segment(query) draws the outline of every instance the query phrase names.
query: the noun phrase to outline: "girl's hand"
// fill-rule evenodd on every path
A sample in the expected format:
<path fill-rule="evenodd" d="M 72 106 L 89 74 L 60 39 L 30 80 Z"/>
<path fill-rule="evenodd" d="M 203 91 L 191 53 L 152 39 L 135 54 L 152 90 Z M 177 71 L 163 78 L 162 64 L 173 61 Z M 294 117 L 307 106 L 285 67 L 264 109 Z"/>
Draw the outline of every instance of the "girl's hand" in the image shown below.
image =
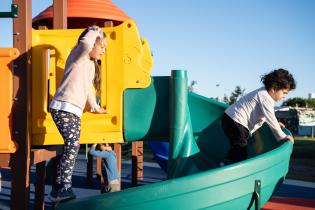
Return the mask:
<path fill-rule="evenodd" d="M 90 30 L 96 31 L 99 35 L 99 36 L 103 38 L 103 32 L 101 28 L 95 25 L 94 26 L 90 26 L 89 29 Z"/>
<path fill-rule="evenodd" d="M 96 113 L 103 114 L 107 113 L 107 112 L 104 108 L 100 107 L 99 109 L 96 109 Z"/>
<path fill-rule="evenodd" d="M 98 31 L 99 29 L 99 27 L 95 25 L 88 27 L 88 30 L 93 30 Z"/>

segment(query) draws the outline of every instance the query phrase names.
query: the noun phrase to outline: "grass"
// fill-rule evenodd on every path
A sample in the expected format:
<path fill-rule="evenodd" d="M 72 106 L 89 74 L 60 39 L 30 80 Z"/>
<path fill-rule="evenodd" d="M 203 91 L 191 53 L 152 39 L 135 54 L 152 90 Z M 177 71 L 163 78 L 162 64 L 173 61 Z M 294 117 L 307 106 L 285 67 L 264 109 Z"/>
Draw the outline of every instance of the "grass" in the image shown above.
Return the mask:
<path fill-rule="evenodd" d="M 293 148 L 293 152 L 291 158 L 289 171 L 287 177 L 287 178 L 292 179 L 315 182 L 315 138 L 304 137 L 296 136 L 295 139 L 295 143 Z"/>

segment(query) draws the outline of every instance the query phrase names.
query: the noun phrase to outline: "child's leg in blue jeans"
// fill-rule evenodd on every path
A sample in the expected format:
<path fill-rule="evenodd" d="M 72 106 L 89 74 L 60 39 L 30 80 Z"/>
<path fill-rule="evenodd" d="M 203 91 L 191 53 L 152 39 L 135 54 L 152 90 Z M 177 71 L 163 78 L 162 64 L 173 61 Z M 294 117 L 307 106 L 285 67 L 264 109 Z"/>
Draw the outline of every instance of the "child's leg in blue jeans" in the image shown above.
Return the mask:
<path fill-rule="evenodd" d="M 112 180 L 117 179 L 119 178 L 117 166 L 116 153 L 115 155 L 114 151 L 105 151 L 103 152 L 107 155 L 104 155 L 104 166 L 107 174 L 108 182 L 110 183 Z"/>
<path fill-rule="evenodd" d="M 104 167 L 106 174 L 108 182 L 110 192 L 119 191 L 120 187 L 119 186 L 119 176 L 118 172 L 117 165 L 116 155 L 114 151 L 103 151 Z"/>

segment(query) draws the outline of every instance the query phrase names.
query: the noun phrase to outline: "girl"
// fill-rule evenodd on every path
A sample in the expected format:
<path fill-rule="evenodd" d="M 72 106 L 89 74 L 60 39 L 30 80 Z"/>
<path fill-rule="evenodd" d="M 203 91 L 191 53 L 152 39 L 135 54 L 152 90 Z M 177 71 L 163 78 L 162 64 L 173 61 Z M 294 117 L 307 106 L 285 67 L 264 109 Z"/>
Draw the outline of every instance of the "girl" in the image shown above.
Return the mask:
<path fill-rule="evenodd" d="M 284 133 L 281 128 L 279 123 L 276 118 L 274 108 L 275 102 L 282 100 L 289 91 L 295 89 L 296 85 L 293 77 L 286 69 L 278 69 L 267 74 L 263 75 L 261 81 L 263 82 L 264 86 L 245 95 L 227 109 L 223 115 L 222 120 L 222 125 L 225 135 L 229 138 L 231 147 L 228 153 L 226 162 L 220 164 L 222 165 L 243 160 L 247 158 L 247 147 L 249 135 L 254 132 L 266 122 L 272 131 L 277 140 L 285 139 L 294 143 L 293 137 Z"/>
<path fill-rule="evenodd" d="M 75 162 L 80 146 L 79 142 L 81 125 L 81 116 L 87 101 L 90 107 L 92 112 L 101 113 L 106 113 L 105 109 L 101 108 L 96 102 L 96 98 L 93 89 L 93 84 L 96 90 L 96 93 L 100 94 L 100 68 L 97 62 L 105 51 L 106 43 L 107 39 L 105 34 L 98 26 L 92 26 L 83 31 L 78 40 L 77 44 L 71 52 L 67 59 L 63 77 L 60 85 L 56 92 L 54 97 L 50 105 L 50 111 L 53 119 L 64 141 L 64 149 L 57 168 L 57 176 L 50 195 L 50 199 L 55 202 L 72 199 L 76 197 L 72 190 L 72 175 Z"/>

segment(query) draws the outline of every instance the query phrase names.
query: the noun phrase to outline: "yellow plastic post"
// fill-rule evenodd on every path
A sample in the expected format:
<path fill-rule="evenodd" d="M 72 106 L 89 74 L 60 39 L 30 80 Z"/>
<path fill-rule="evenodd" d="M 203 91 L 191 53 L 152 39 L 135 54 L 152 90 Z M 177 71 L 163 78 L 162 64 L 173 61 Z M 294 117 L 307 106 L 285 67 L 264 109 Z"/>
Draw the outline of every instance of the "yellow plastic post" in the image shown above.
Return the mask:
<path fill-rule="evenodd" d="M 13 153 L 17 150 L 17 145 L 12 139 L 12 107 L 14 99 L 13 98 L 13 80 L 12 61 L 19 56 L 19 51 L 14 48 L 0 48 L 0 96 L 1 100 L 0 107 L 0 153 Z"/>

